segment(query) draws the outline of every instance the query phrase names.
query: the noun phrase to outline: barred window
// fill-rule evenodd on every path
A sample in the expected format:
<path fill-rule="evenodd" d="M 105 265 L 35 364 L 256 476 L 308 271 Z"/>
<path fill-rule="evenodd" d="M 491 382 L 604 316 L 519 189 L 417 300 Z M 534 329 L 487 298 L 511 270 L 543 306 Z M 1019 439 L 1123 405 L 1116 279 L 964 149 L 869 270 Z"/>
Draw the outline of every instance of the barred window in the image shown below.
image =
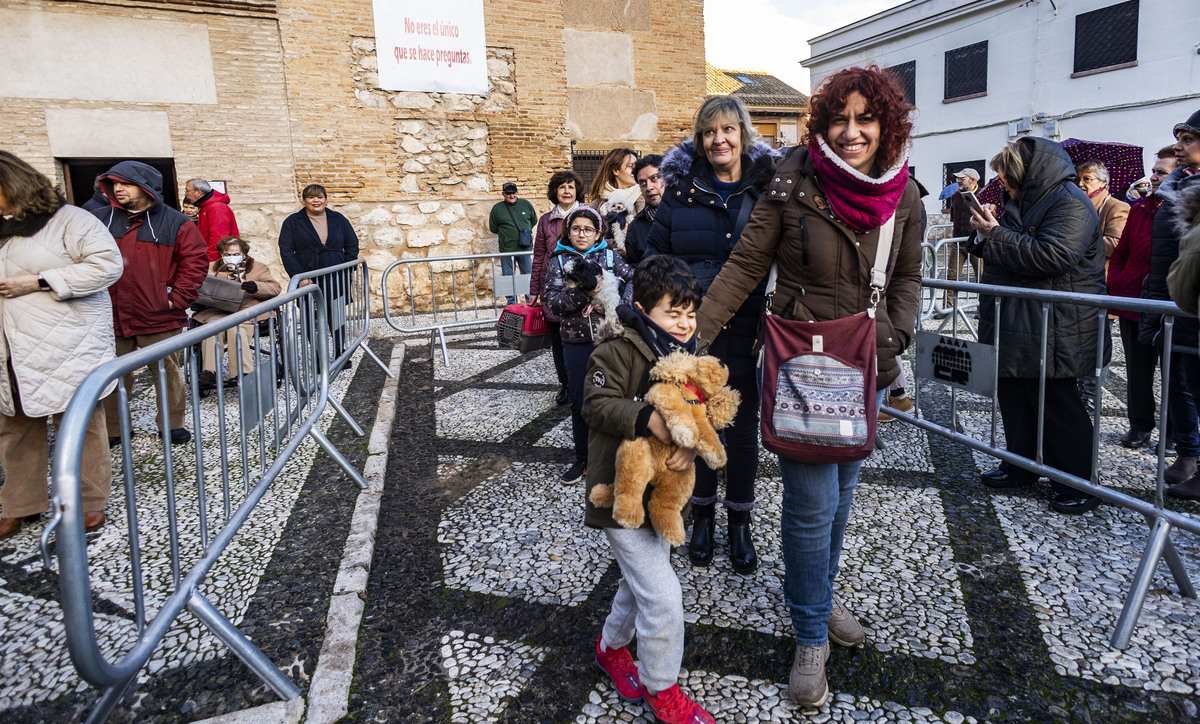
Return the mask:
<path fill-rule="evenodd" d="M 1101 68 L 1131 63 L 1137 60 L 1139 0 L 1129 0 L 1096 10 L 1076 15 L 1075 22 L 1074 73 L 1080 73 Z"/>
<path fill-rule="evenodd" d="M 608 152 L 604 150 L 572 150 L 572 168 L 581 178 L 583 182 L 583 188 L 577 191 L 581 204 L 592 182 L 599 170 L 601 163 Z"/>
<path fill-rule="evenodd" d="M 912 105 L 916 106 L 915 95 L 915 68 L 916 64 L 915 60 L 884 68 L 885 70 L 893 75 L 899 82 L 904 91 L 906 99 Z"/>
<path fill-rule="evenodd" d="M 944 164 L 944 186 L 949 184 L 956 183 L 957 179 L 953 176 L 966 168 L 973 168 L 978 172 L 980 177 L 979 186 L 980 190 L 985 184 L 986 179 L 985 170 L 985 162 L 982 158 L 978 160 L 952 162 Z"/>
<path fill-rule="evenodd" d="M 947 51 L 945 55 L 945 76 L 944 99 L 948 100 L 987 93 L 987 83 L 988 41 L 981 42 Z"/>

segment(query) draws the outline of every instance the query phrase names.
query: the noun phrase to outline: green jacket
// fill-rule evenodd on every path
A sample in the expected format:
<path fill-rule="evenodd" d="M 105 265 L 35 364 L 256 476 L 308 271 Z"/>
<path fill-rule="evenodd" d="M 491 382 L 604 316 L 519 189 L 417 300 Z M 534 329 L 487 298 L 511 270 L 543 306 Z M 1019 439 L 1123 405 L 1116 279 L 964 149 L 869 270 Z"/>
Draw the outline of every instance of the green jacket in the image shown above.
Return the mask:
<path fill-rule="evenodd" d="M 591 491 L 597 485 L 614 483 L 616 451 L 623 441 L 635 439 L 640 431 L 646 436 L 645 427 L 653 408 L 641 399 L 646 390 L 640 388 L 644 380 L 649 388 L 648 370 L 657 360 L 655 353 L 636 331 L 626 327 L 622 337 L 607 340 L 598 345 L 589 359 L 582 414 L 589 427 L 588 450 L 588 465 L 585 496 L 585 526 L 597 528 L 621 528 L 612 517 L 612 508 L 598 508 L 590 502 Z M 648 485 L 643 502 L 645 506 L 654 487 Z M 644 527 L 652 527 L 647 509 Z"/>
<path fill-rule="evenodd" d="M 534 209 L 530 202 L 519 197 L 510 207 L 504 200 L 493 206 L 489 216 L 489 230 L 498 235 L 499 245 L 499 251 L 503 253 L 523 251 L 518 246 L 519 230 L 533 230 L 538 218 Z"/>

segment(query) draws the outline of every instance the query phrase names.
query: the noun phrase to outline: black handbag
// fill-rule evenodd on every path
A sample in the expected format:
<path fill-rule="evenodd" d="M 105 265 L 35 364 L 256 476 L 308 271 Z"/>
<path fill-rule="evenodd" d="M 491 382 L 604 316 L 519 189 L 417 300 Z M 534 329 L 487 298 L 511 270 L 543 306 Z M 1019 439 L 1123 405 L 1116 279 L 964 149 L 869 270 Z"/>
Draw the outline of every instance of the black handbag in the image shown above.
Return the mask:
<path fill-rule="evenodd" d="M 234 280 L 222 278 L 211 274 L 206 276 L 200 288 L 196 304 L 231 313 L 239 311 L 245 296 L 245 292 L 242 288 L 241 283 Z"/>

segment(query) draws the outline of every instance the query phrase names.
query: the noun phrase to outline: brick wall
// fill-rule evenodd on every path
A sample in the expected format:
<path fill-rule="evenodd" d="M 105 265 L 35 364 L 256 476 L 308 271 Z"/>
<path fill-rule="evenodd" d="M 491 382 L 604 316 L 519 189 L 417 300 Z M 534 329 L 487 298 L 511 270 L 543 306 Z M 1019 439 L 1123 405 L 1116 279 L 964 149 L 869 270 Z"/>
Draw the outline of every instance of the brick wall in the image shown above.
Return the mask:
<path fill-rule="evenodd" d="M 241 230 L 255 244 L 254 255 L 267 261 L 281 274 L 274 242 L 286 211 L 299 208 L 296 194 L 306 183 L 319 182 L 329 190 L 331 206 L 350 216 L 361 236 L 363 253 L 376 273 L 396 258 L 494 251 L 494 238 L 486 229 L 486 217 L 503 181 L 513 180 L 540 211 L 546 211 L 545 182 L 553 171 L 570 166 L 564 38 L 564 0 L 485 0 L 489 87 L 487 96 L 380 91 L 375 73 L 373 16 L 370 0 L 278 0 L 274 19 L 269 4 L 243 11 L 133 0 L 62 3 L 10 0 L 4 7 L 58 13 L 166 20 L 207 24 L 217 95 L 217 104 L 142 103 L 6 98 L 0 106 L 0 124 L 14 131 L 4 145 L 45 172 L 62 179 L 50 151 L 44 117 L 46 107 L 157 110 L 167 112 L 179 183 L 193 176 L 226 180 Z M 662 151 L 688 132 L 693 112 L 704 98 L 702 0 L 603 1 L 602 12 L 588 14 L 578 0 L 572 2 L 572 22 L 593 30 L 627 33 L 633 41 L 634 91 L 654 95 L 658 137 L 630 143 L 618 137 L 575 139 L 595 147 L 630 145 L 646 151 Z M 137 63 L 97 58 L 124 72 Z"/>

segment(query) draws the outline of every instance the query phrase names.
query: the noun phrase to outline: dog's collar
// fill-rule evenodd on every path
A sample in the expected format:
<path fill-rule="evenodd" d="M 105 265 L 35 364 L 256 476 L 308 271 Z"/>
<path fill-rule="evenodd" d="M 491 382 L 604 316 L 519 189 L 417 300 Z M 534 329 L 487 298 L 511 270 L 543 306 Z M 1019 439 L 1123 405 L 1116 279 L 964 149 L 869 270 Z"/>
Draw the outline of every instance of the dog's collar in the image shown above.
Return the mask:
<path fill-rule="evenodd" d="M 676 385 L 681 389 L 687 389 L 697 396 L 697 400 L 684 400 L 689 404 L 698 405 L 702 405 L 706 403 L 706 397 L 696 386 L 691 383 L 685 383 L 682 385 Z"/>

